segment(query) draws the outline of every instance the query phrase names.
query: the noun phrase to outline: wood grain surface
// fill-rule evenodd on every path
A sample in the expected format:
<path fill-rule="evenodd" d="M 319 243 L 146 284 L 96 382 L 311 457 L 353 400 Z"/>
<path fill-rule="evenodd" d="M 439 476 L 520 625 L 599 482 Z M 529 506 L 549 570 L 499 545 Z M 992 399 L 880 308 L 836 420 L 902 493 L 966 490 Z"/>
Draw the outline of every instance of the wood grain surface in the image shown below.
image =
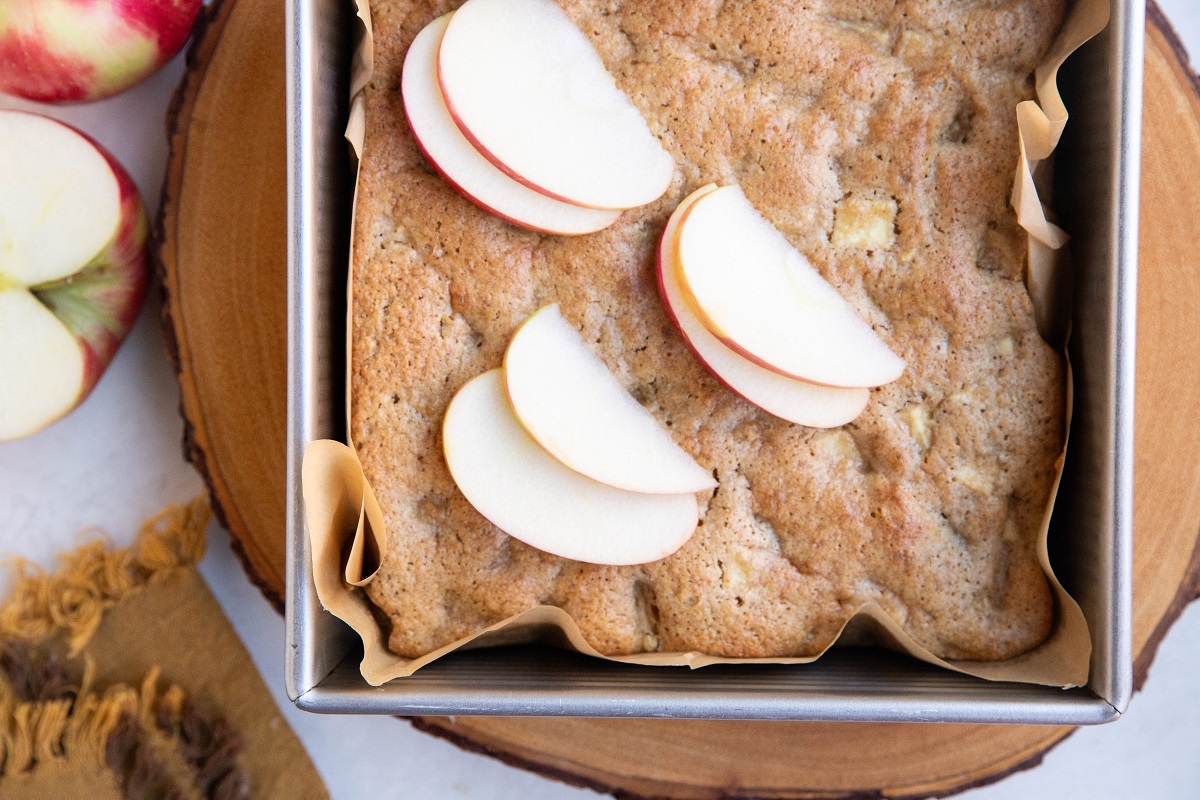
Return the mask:
<path fill-rule="evenodd" d="M 174 100 L 169 121 L 172 151 L 155 246 L 164 296 L 164 323 L 184 398 L 185 453 L 201 473 L 251 579 L 278 608 L 283 593 L 286 340 L 283 0 L 220 0 L 209 8 L 189 55 L 189 71 Z M 415 718 L 415 726 L 520 767 L 627 798 L 904 798 L 951 794 L 1035 765 L 1073 729 L 1031 726 L 704 722 L 691 721 L 467 718 Z M 1200 589 L 1200 428 L 1188 399 L 1200 395 L 1200 275 L 1196 253 L 1200 230 L 1200 86 L 1164 17 L 1151 5 L 1147 41 L 1138 316 L 1134 600 L 1135 682 L 1141 686 L 1162 636 Z"/>
<path fill-rule="evenodd" d="M 234 545 L 250 577 L 279 612 L 283 607 L 285 529 L 286 343 L 286 225 L 284 0 L 217 1 L 203 11 L 187 56 L 188 70 L 167 113 L 170 155 L 152 247 L 163 292 L 163 314 L 168 348 L 181 386 L 181 411 L 185 422 L 184 453 L 206 481 L 218 519 L 232 532 Z"/>

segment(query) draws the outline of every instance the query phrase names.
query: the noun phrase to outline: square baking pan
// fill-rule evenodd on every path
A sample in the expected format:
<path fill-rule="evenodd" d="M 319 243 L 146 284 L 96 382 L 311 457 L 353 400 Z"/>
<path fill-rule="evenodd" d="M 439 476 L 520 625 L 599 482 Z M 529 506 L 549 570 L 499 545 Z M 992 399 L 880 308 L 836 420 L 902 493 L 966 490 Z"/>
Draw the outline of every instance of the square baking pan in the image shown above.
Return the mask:
<path fill-rule="evenodd" d="M 1132 692 L 1131 615 L 1133 420 L 1138 202 L 1144 23 L 1143 0 L 1114 0 L 1109 28 L 1070 59 L 1059 81 L 1072 116 L 1057 157 L 1055 196 L 1061 199 L 1075 264 L 1072 357 L 1075 374 L 1075 404 L 1068 461 L 1051 528 L 1052 558 L 1057 574 L 1087 616 L 1094 645 L 1088 685 L 1070 690 L 980 680 L 925 665 L 913 659 L 874 648 L 840 648 L 807 667 L 725 666 L 696 669 L 620 665 L 538 646 L 462 651 L 426 667 L 413 676 L 371 688 L 357 672 L 362 647 L 348 627 L 321 609 L 313 584 L 299 477 L 304 449 L 311 439 L 345 437 L 345 298 L 353 178 L 344 132 L 348 114 L 348 76 L 355 24 L 353 4 L 345 0 L 291 0 L 287 3 L 289 232 L 287 691 L 298 707 L 313 712 L 406 715 L 518 715 L 756 719 L 1037 723 L 1067 725 L 1104 723 L 1122 715 Z"/>

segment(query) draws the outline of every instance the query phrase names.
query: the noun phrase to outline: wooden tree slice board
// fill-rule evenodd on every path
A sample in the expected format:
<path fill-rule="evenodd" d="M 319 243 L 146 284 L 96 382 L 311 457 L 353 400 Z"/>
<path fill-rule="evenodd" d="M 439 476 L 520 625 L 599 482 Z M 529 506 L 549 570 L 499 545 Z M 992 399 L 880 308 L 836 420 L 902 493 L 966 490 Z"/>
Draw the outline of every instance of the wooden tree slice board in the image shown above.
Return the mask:
<path fill-rule="evenodd" d="M 188 56 L 188 71 L 169 108 L 167 123 L 171 151 L 152 248 L 162 286 L 164 329 L 181 388 L 181 410 L 185 421 L 184 454 L 205 479 L 217 517 L 233 535 L 233 543 L 250 577 L 282 613 L 285 575 L 286 381 L 286 167 L 284 0 L 218 1 L 203 9 Z"/>
<path fill-rule="evenodd" d="M 157 232 L 157 256 L 164 293 L 164 322 L 181 384 L 186 454 L 201 472 L 249 575 L 278 608 L 283 593 L 286 337 L 283 0 L 220 0 L 207 10 L 169 119 L 172 152 Z M 414 725 L 463 746 L 561 780 L 635 798 L 902 798 L 951 794 L 1035 765 L 1073 729 L 1031 726 L 768 723 L 629 720 L 475 718 L 415 718 Z M 1200 428 L 1186 399 L 1200 395 L 1200 275 L 1195 243 L 1200 240 L 1200 89 L 1181 47 L 1158 10 L 1151 5 L 1146 68 L 1138 328 L 1135 523 L 1134 645 L 1137 686 L 1145 680 L 1158 642 L 1200 588 Z"/>

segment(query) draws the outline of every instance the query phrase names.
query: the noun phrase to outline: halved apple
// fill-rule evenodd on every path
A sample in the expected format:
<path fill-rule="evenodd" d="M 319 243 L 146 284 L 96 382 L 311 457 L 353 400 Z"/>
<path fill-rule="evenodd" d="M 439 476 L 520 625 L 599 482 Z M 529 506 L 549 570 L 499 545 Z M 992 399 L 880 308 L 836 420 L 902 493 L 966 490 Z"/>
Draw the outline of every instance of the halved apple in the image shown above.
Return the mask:
<path fill-rule="evenodd" d="M 591 43 L 553 0 L 468 0 L 453 15 L 441 43 L 438 60 L 442 95 L 454 120 L 476 149 L 512 178 L 541 193 L 569 203 L 596 208 L 629 209 L 654 201 L 670 186 L 676 166 L 627 95 L 621 91 Z"/>
<path fill-rule="evenodd" d="M 608 227 L 620 216 L 620 211 L 584 208 L 547 197 L 512 179 L 480 154 L 464 136 L 451 117 L 443 99 L 437 75 L 438 49 L 452 14 L 447 14 L 433 21 L 416 36 L 404 60 L 401 85 L 404 108 L 417 144 L 441 176 L 461 194 L 480 207 L 519 226 L 543 232 L 564 235 L 586 234 Z"/>
<path fill-rule="evenodd" d="M 148 277 L 144 251 L 147 223 L 136 187 L 118 163 L 95 143 L 71 127 L 38 114 L 0 110 L 0 442 L 29 435 L 57 420 L 83 401 L 99 379 L 134 322 L 143 301 Z"/>
<path fill-rule="evenodd" d="M 443 450 L 450 473 L 465 497 L 482 515 L 506 533 L 534 547 L 557 556 L 596 564 L 627 565 L 653 562 L 674 553 L 693 535 L 698 521 L 698 505 L 693 494 L 655 495 L 626 491 L 593 480 L 570 469 L 545 452 L 518 423 L 507 398 L 501 369 L 493 369 L 467 382 L 451 401 L 443 422 Z"/>
<path fill-rule="evenodd" d="M 821 386 L 785 376 L 762 367 L 725 346 L 700 321 L 688 306 L 679 287 L 675 268 L 679 221 L 698 199 L 716 190 L 715 184 L 710 184 L 694 192 L 682 201 L 668 221 L 659 242 L 657 273 L 659 290 L 666 310 L 695 356 L 719 380 L 734 392 L 765 411 L 791 422 L 811 427 L 836 427 L 852 421 L 865 409 L 870 397 L 869 389 Z"/>
<path fill-rule="evenodd" d="M 786 238 L 752 206 L 738 186 L 731 184 L 697 198 L 679 221 L 677 272 L 681 292 L 704 326 L 729 348 L 770 370 L 814 383 L 840 387 L 875 387 L 898 379 L 906 365 Z"/>
<path fill-rule="evenodd" d="M 678 445 L 660 422 L 625 390 L 598 356 L 585 345 L 575 328 L 564 319 L 555 303 L 536 312 L 519 328 L 510 343 L 503 362 L 507 393 L 517 419 L 544 450 L 572 469 L 588 477 L 618 488 L 650 494 L 692 493 L 714 489 L 718 482 Z"/>

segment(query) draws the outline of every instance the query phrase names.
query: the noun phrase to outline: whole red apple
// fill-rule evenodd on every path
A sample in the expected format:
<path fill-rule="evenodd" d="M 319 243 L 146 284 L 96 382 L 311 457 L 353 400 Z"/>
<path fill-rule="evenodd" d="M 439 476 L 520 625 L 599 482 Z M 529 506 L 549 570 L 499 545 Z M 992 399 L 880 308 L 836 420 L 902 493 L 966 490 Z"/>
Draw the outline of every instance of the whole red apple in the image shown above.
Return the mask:
<path fill-rule="evenodd" d="M 189 36 L 203 0 L 0 0 L 0 91 L 47 103 L 96 100 L 119 93 L 152 74 L 178 52 Z"/>
<path fill-rule="evenodd" d="M 74 409 L 92 390 L 134 323 L 145 296 L 148 276 L 145 252 L 147 221 L 137 189 L 123 168 L 97 144 L 70 126 L 37 114 L 0 110 L 0 442 L 32 434 Z"/>

